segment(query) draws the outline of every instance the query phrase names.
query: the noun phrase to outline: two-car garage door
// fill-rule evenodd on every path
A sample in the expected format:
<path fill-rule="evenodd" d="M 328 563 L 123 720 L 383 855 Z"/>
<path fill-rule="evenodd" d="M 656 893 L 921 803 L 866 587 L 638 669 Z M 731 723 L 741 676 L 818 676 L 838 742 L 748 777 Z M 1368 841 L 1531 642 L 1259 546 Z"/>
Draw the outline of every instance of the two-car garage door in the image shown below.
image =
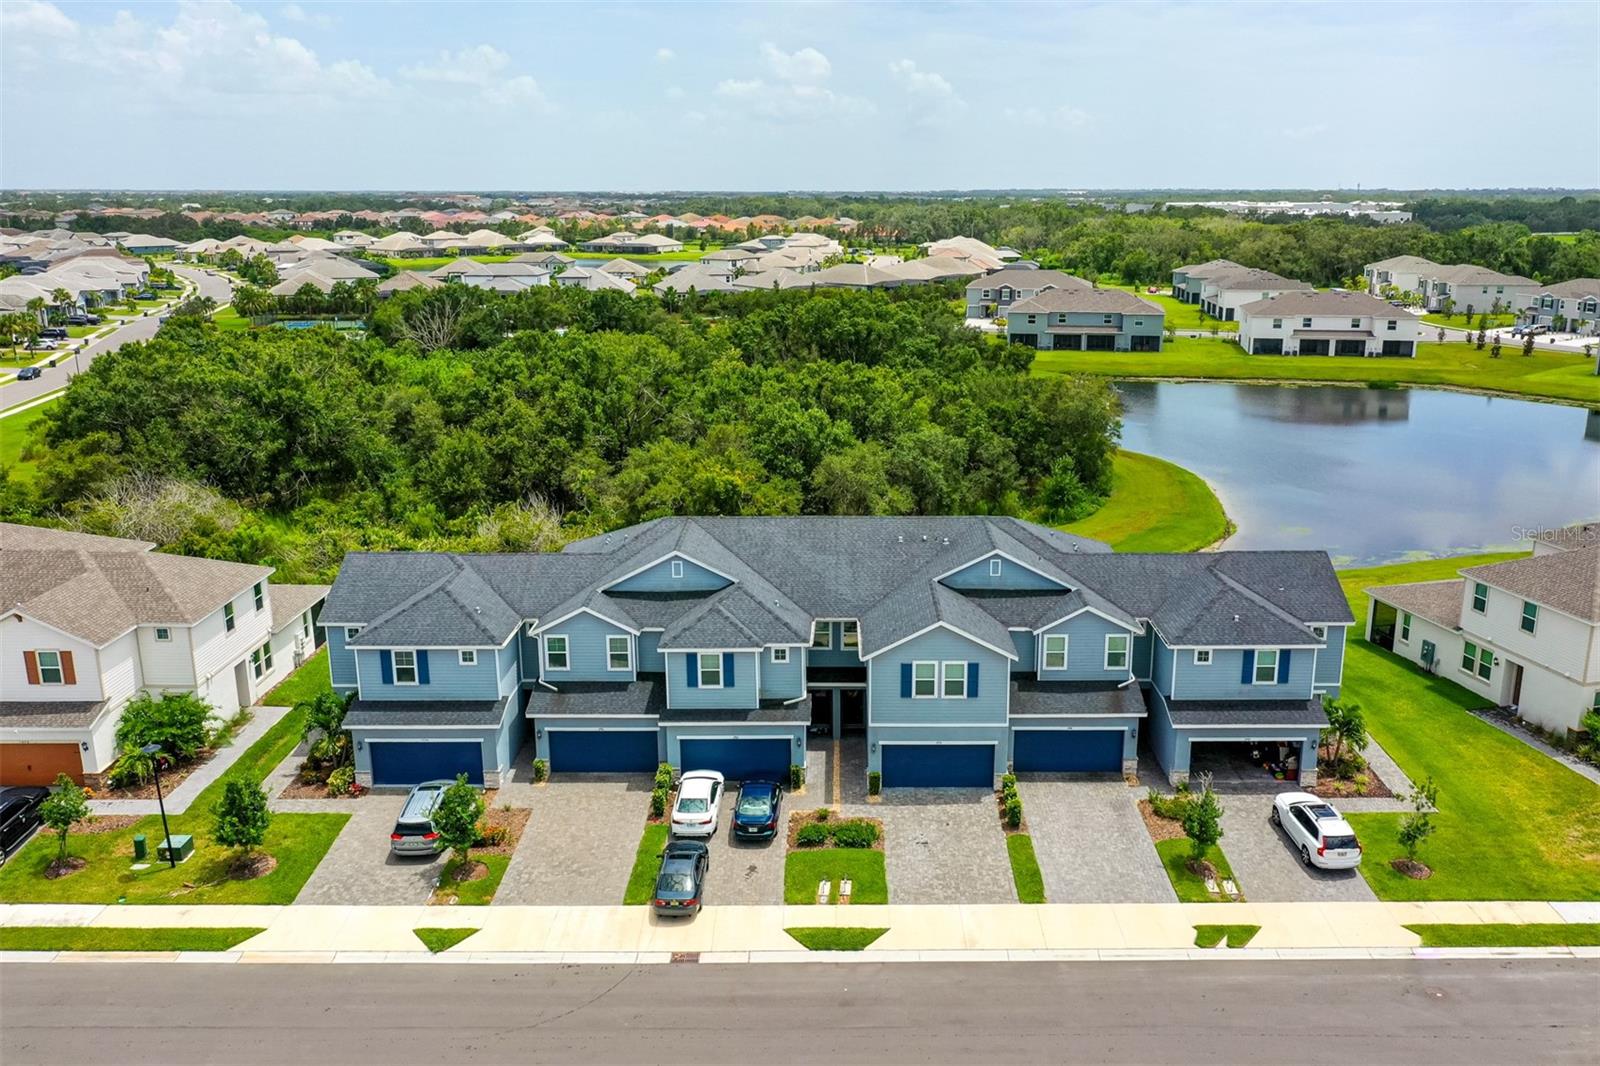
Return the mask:
<path fill-rule="evenodd" d="M 483 782 L 482 745 L 476 740 L 468 742 L 405 741 L 368 741 L 374 786 L 409 786 L 431 780 L 452 780 L 464 772 L 470 782 L 481 786 Z"/>
<path fill-rule="evenodd" d="M 1013 768 L 1018 772 L 1120 772 L 1122 768 L 1125 729 L 1016 729 L 1013 741 Z"/>
<path fill-rule="evenodd" d="M 658 764 L 657 729 L 651 727 L 638 729 L 548 729 L 551 772 L 560 773 L 623 773 L 652 771 Z"/>
<path fill-rule="evenodd" d="M 757 780 L 787 782 L 791 760 L 791 740 L 787 737 L 774 738 L 732 738 L 700 739 L 682 738 L 679 742 L 681 768 L 685 771 L 712 770 L 722 773 L 726 779 L 740 781 Z"/>
<path fill-rule="evenodd" d="M 995 744 L 940 744 L 884 743 L 882 747 L 882 785 L 886 788 L 921 787 L 959 787 L 992 788 L 994 783 Z"/>

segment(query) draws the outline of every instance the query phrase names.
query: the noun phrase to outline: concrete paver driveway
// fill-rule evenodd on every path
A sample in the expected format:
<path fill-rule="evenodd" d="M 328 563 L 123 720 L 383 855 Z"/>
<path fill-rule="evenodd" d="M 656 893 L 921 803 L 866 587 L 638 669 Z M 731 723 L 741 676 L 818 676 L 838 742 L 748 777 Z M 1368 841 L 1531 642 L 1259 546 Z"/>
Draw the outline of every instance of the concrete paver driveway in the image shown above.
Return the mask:
<path fill-rule="evenodd" d="M 1177 899 L 1136 806 L 1142 791 L 1128 787 L 1122 778 L 1058 778 L 1024 775 L 1018 785 L 1049 903 L 1173 903 Z"/>
<path fill-rule="evenodd" d="M 792 810 L 804 808 L 791 805 L 789 797 L 785 795 L 780 814 L 778 835 L 775 839 L 764 841 L 743 841 L 735 838 L 731 827 L 737 796 L 737 785 L 725 792 L 721 805 L 717 833 L 707 842 L 710 853 L 710 871 L 707 878 L 706 901 L 718 905 L 778 905 L 783 903 L 787 824 Z"/>
<path fill-rule="evenodd" d="M 1273 796 L 1257 794 L 1221 795 L 1224 807 L 1222 848 L 1247 899 L 1254 902 L 1374 901 L 1376 897 L 1359 871 L 1326 871 L 1304 866 L 1286 835 L 1269 821 Z"/>
<path fill-rule="evenodd" d="M 352 816 L 295 900 L 297 904 L 348 905 L 417 905 L 427 901 L 445 861 L 440 857 L 395 857 L 390 851 L 390 835 L 407 796 L 403 794 L 371 794 L 350 803 Z"/>
<path fill-rule="evenodd" d="M 650 775 L 557 775 L 546 786 L 527 790 L 532 814 L 493 902 L 497 904 L 546 905 L 620 905 L 647 816 L 652 779 Z"/>
<path fill-rule="evenodd" d="M 981 789 L 955 788 L 947 789 L 888 789 L 878 805 L 846 805 L 842 816 L 876 818 L 884 822 L 885 862 L 890 904 L 1015 903 L 1017 899 L 993 792 Z"/>

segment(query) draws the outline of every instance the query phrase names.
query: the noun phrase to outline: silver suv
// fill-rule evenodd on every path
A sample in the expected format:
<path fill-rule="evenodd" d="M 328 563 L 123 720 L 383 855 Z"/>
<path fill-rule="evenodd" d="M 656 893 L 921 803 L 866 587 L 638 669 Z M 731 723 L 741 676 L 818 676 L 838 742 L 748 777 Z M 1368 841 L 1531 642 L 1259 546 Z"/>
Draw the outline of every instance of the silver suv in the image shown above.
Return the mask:
<path fill-rule="evenodd" d="M 432 816 L 445 790 L 454 783 L 445 779 L 418 784 L 409 794 L 391 835 L 391 852 L 398 855 L 432 855 L 440 850 L 439 836 L 432 823 Z"/>

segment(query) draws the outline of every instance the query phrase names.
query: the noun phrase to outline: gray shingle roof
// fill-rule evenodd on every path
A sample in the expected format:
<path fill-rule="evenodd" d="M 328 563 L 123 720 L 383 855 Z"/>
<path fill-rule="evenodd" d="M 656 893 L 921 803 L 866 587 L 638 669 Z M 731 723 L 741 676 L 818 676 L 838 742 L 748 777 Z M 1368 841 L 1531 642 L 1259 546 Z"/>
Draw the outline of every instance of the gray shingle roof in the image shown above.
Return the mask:
<path fill-rule="evenodd" d="M 1024 300 L 1012 303 L 1007 315 L 1061 312 L 1099 313 L 1112 313 L 1160 316 L 1164 313 L 1161 307 L 1124 290 L 1108 288 L 1050 288 Z"/>
<path fill-rule="evenodd" d="M 1320 698 L 1309 700 L 1174 701 L 1168 704 L 1168 714 L 1173 724 L 1180 727 L 1236 725 L 1262 727 L 1323 728 L 1329 723 L 1322 706 Z"/>
<path fill-rule="evenodd" d="M 569 682 L 558 685 L 558 692 L 539 686 L 530 691 L 526 712 L 529 717 L 592 715 L 660 715 L 666 708 L 666 684 L 660 674 L 640 674 L 638 680 L 627 682 Z"/>
<path fill-rule="evenodd" d="M 1067 682 L 1040 681 L 1033 678 L 1020 678 L 1011 683 L 1010 710 L 1012 715 L 1147 715 L 1146 706 L 1138 684 L 1118 686 L 1110 683 L 1089 681 Z"/>
<path fill-rule="evenodd" d="M 343 720 L 346 728 L 365 728 L 387 726 L 497 726 L 504 716 L 509 696 L 496 700 L 462 701 L 430 700 L 425 701 L 355 700 Z"/>

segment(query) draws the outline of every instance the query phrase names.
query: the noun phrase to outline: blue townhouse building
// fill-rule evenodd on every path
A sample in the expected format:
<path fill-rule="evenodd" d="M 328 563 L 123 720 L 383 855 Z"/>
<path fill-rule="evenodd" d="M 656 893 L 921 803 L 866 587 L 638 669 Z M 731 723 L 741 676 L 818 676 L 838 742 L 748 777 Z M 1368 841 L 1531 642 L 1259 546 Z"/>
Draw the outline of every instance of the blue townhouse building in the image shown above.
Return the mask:
<path fill-rule="evenodd" d="M 1006 517 L 692 517 L 659 519 L 536 554 L 357 553 L 347 556 L 322 613 L 335 689 L 357 694 L 345 722 L 355 739 L 357 779 L 382 788 L 458 774 L 493 787 L 528 740 L 554 773 L 646 772 L 663 760 L 680 769 L 717 769 L 732 778 L 777 777 L 806 762 L 808 733 L 864 734 L 867 770 L 881 772 L 883 787 L 990 786 L 1003 771 L 1133 773 L 1143 742 L 1172 783 L 1188 778 L 1192 755 L 1215 743 L 1275 745 L 1314 783 L 1323 699 L 1338 693 L 1350 612 L 1327 555 L 1316 551 L 1114 555 L 1101 543 Z"/>

